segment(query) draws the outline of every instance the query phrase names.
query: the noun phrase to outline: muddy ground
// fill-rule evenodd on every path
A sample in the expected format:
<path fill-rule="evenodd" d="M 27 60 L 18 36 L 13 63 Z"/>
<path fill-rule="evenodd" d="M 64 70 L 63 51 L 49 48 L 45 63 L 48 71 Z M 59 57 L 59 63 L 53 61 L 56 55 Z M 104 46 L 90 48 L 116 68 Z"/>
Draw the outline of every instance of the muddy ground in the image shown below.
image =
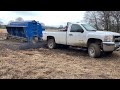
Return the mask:
<path fill-rule="evenodd" d="M 7 40 L 1 39 L 0 42 L 0 79 L 120 79 L 120 51 L 116 51 L 111 55 L 113 56 L 103 56 L 100 58 L 90 58 L 85 50 L 75 49 L 70 48 L 68 49 L 60 48 L 52 50 L 46 49 L 48 48 L 41 48 L 33 49 L 21 50 L 17 48 L 21 45 L 21 43 L 17 41 Z M 4 37 L 1 35 L 0 35 L 0 36 Z"/>

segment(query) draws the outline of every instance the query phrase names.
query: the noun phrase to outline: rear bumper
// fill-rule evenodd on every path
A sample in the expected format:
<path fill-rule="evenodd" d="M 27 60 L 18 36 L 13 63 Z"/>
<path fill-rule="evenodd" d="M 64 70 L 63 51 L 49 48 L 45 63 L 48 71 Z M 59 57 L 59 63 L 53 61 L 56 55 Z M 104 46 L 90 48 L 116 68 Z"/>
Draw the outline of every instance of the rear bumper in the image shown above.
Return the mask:
<path fill-rule="evenodd" d="M 116 51 L 120 50 L 120 43 L 108 42 L 103 42 L 103 51 L 113 51 L 118 50 Z"/>

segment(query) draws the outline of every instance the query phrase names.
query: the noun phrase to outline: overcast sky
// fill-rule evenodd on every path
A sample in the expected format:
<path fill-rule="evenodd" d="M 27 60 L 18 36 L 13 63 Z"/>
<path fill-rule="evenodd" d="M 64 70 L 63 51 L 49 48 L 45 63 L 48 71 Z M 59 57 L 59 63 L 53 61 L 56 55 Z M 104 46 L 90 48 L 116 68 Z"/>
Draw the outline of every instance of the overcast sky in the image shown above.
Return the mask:
<path fill-rule="evenodd" d="M 21 17 L 25 20 L 34 20 L 44 23 L 45 25 L 54 26 L 65 25 L 67 21 L 68 22 L 81 22 L 79 21 L 83 20 L 84 15 L 85 11 L 0 11 L 0 21 L 1 21 L 5 24 L 7 24 L 10 20 L 14 20 L 18 17 Z"/>

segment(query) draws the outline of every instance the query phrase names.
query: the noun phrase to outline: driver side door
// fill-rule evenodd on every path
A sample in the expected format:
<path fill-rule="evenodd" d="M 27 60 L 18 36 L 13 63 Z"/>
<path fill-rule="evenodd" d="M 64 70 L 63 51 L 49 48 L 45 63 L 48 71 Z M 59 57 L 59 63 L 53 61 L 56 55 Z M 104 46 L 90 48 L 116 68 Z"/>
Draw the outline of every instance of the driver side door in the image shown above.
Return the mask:
<path fill-rule="evenodd" d="M 67 38 L 67 45 L 76 46 L 82 46 L 86 43 L 84 41 L 85 33 L 81 26 L 77 24 L 72 24 L 72 25 L 69 32 L 68 31 Z"/>

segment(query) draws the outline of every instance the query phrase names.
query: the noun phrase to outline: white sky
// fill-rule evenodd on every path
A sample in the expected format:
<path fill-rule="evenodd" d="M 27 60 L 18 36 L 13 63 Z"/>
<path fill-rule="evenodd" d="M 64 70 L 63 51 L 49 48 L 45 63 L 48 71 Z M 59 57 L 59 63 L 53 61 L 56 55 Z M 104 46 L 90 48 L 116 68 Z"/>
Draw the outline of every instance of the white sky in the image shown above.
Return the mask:
<path fill-rule="evenodd" d="M 7 24 L 10 20 L 14 20 L 18 17 L 21 17 L 25 20 L 34 20 L 44 23 L 45 25 L 54 26 L 65 25 L 67 21 L 68 22 L 81 22 L 79 21 L 83 20 L 84 15 L 85 11 L 0 11 L 0 20 L 5 24 Z"/>

